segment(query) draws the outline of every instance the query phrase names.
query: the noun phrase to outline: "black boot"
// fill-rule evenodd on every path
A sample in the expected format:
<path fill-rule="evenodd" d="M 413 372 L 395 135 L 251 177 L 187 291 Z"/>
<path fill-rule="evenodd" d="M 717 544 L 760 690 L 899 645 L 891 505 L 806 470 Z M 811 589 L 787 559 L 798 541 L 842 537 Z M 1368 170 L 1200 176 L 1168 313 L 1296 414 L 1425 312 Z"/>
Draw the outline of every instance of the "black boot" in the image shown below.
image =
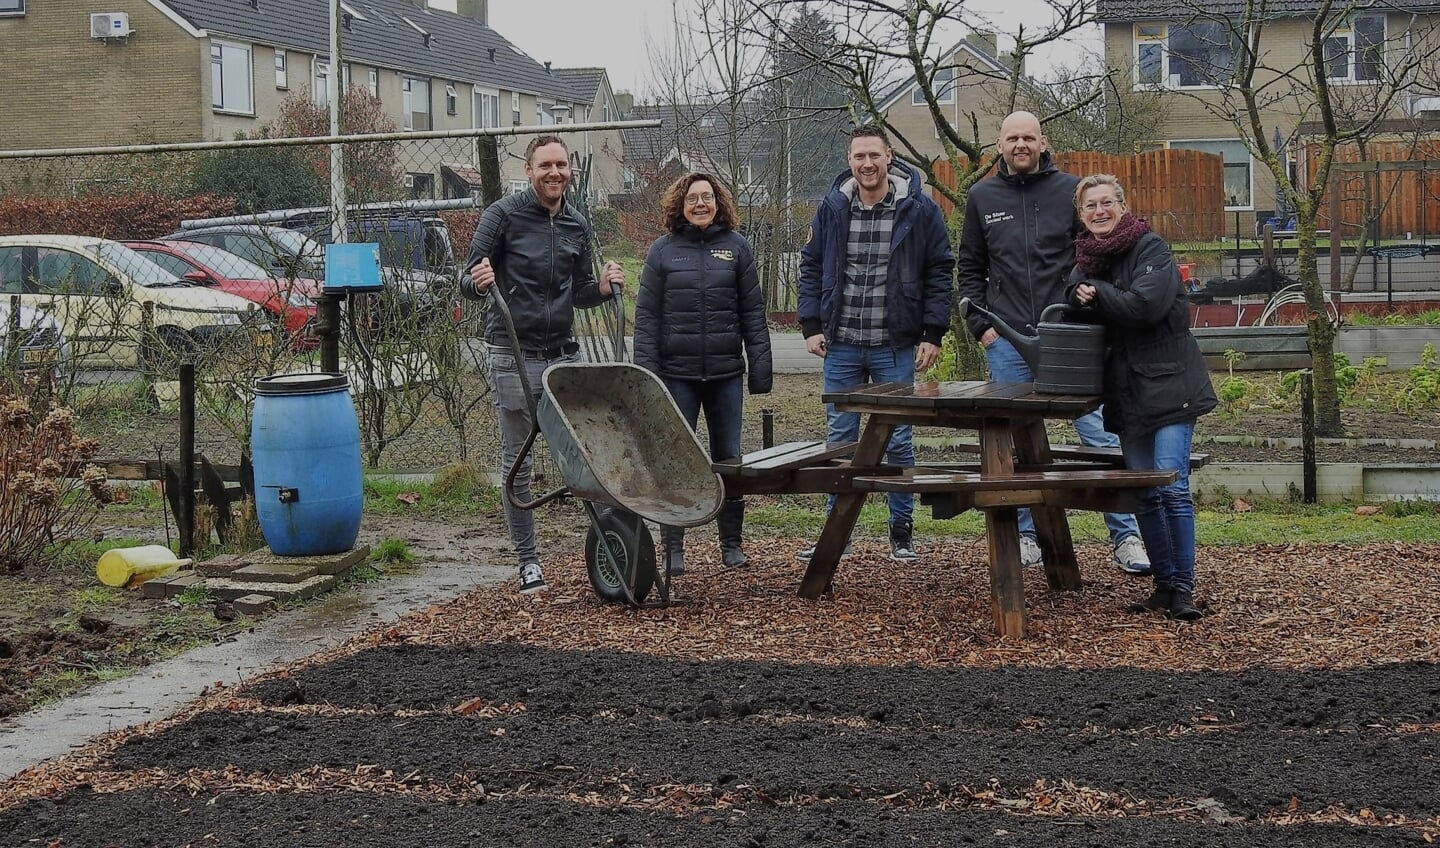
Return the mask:
<path fill-rule="evenodd" d="M 1168 585 L 1157 584 L 1151 595 L 1144 600 L 1127 605 L 1126 611 L 1132 613 L 1150 613 L 1155 612 L 1166 613 L 1170 612 L 1174 592 Z"/>
<path fill-rule="evenodd" d="M 684 540 L 685 532 L 683 528 L 668 526 L 662 526 L 661 531 L 662 542 L 664 553 L 664 566 L 666 574 L 671 577 L 683 574 L 685 570 L 684 561 Z"/>
<path fill-rule="evenodd" d="M 1201 618 L 1203 614 L 1202 610 L 1195 605 L 1192 592 L 1185 590 L 1175 590 L 1172 594 L 1168 608 L 1168 613 L 1171 618 L 1183 621 L 1193 621 Z"/>
<path fill-rule="evenodd" d="M 728 498 L 723 501 L 721 510 L 717 517 L 718 534 L 723 565 L 728 568 L 742 567 L 749 563 L 741 548 L 745 506 L 744 500 L 740 498 Z"/>

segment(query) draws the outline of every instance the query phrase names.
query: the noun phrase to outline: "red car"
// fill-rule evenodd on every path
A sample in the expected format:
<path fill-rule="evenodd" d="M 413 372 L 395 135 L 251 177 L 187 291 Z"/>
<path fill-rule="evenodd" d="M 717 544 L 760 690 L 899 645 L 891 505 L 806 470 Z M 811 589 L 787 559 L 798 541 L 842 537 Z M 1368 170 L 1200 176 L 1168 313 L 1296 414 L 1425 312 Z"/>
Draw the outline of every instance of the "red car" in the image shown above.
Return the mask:
<path fill-rule="evenodd" d="M 284 328 L 296 349 L 311 349 L 319 345 L 313 331 L 317 308 L 312 298 L 322 292 L 322 285 L 316 280 L 279 278 L 270 275 L 266 270 L 244 258 L 212 246 L 195 242 L 157 240 L 125 242 L 126 246 L 140 253 L 147 259 L 181 278 L 201 285 L 212 286 L 259 304 Z"/>

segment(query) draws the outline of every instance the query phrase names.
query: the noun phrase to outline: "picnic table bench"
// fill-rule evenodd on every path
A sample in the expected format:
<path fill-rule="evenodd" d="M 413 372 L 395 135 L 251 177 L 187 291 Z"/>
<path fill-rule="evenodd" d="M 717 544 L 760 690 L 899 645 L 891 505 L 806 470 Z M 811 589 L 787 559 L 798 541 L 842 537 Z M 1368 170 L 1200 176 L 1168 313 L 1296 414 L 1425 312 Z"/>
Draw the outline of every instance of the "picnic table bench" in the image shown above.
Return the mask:
<path fill-rule="evenodd" d="M 914 492 L 943 519 L 975 507 L 985 512 L 994 623 L 999 634 L 1025 636 L 1027 626 L 1016 509 L 1031 507 L 1050 589 L 1075 590 L 1082 586 L 1065 510 L 1131 511 L 1144 491 L 1175 480 L 1176 472 L 1124 469 L 1118 450 L 1049 445 L 1044 423 L 1047 418 L 1075 419 L 1099 407 L 1099 396 L 1036 394 L 1031 383 L 967 382 L 881 383 L 823 395 L 823 400 L 838 409 L 867 415 L 858 443 L 832 445 L 819 442 L 792 442 L 715 465 L 730 495 L 769 493 L 834 493 L 836 497 L 798 591 L 802 597 L 814 598 L 828 592 L 841 555 L 848 544 L 866 495 L 876 491 Z M 979 461 L 975 465 L 905 468 L 884 465 L 882 459 L 892 431 L 903 424 L 977 430 Z M 1203 464 L 1207 457 L 1196 454 L 1191 461 Z"/>

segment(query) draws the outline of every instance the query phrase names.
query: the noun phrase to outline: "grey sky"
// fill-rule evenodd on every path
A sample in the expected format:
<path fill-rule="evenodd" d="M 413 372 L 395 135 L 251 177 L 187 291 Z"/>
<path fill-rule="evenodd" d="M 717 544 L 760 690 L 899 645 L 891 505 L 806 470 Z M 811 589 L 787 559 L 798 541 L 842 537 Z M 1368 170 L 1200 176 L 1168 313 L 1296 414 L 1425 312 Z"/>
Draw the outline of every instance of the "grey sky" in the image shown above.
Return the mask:
<path fill-rule="evenodd" d="M 490 26 L 539 61 L 550 61 L 557 67 L 605 67 L 613 88 L 642 95 L 650 85 L 649 45 L 669 43 L 673 29 L 672 8 L 677 1 L 688 9 L 694 0 L 489 0 Z M 1018 23 L 1033 28 L 1049 20 L 1043 0 L 972 0 L 965 8 L 990 20 L 1000 34 L 1002 49 Z M 1081 49 L 1073 45 L 1064 45 L 1035 57 L 1030 64 L 1031 73 L 1042 73 L 1055 62 L 1073 63 Z M 1093 50 L 1099 50 L 1099 33 L 1087 33 L 1083 45 Z M 453 0 L 434 0 L 435 7 L 453 7 Z"/>

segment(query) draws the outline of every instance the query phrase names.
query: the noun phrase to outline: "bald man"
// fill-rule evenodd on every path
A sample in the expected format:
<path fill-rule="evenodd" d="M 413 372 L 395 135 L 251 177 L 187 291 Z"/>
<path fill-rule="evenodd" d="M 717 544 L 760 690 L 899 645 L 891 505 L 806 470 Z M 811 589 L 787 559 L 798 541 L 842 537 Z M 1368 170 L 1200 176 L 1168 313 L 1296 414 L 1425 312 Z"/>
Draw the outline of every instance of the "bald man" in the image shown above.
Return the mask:
<path fill-rule="evenodd" d="M 1003 120 L 996 143 L 1001 159 L 997 174 L 978 182 L 969 192 L 957 264 L 959 294 L 996 314 L 1002 321 L 1022 332 L 1033 332 L 1046 306 L 1064 301 L 1064 290 L 1074 259 L 1074 236 L 1081 230 L 1072 197 L 1080 178 L 1056 168 L 1039 120 L 1032 112 L 1016 111 Z M 1000 336 L 986 317 L 972 311 L 966 318 L 970 331 L 984 345 L 991 378 L 997 381 L 1034 382 L 1030 368 L 1010 342 Z M 1113 546 L 1113 563 L 1122 570 L 1133 575 L 1150 574 L 1150 564 L 1133 515 L 1108 513 L 1104 516 Z M 1074 422 L 1082 444 L 1093 446 L 1119 446 L 1118 438 L 1105 431 L 1099 410 Z M 1022 562 L 1027 566 L 1041 563 L 1041 554 L 1030 510 L 1019 510 Z"/>

